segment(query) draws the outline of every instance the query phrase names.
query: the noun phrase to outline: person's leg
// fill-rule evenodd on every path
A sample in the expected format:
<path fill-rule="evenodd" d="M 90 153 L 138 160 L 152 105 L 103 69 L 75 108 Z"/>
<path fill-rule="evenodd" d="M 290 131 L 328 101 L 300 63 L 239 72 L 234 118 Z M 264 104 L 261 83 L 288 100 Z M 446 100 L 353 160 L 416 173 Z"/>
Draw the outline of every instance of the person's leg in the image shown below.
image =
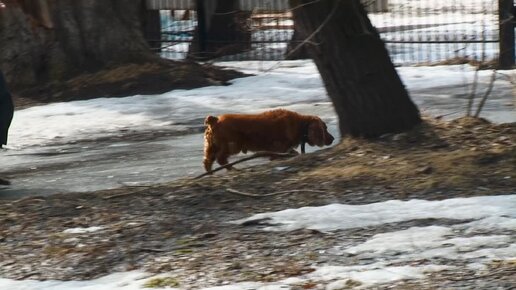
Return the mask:
<path fill-rule="evenodd" d="M 8 130 L 10 126 L 12 119 L 14 111 L 14 107 L 11 95 L 8 90 L 7 85 L 5 79 L 1 70 L 0 71 L 0 149 L 2 146 L 7 144 L 7 140 Z"/>

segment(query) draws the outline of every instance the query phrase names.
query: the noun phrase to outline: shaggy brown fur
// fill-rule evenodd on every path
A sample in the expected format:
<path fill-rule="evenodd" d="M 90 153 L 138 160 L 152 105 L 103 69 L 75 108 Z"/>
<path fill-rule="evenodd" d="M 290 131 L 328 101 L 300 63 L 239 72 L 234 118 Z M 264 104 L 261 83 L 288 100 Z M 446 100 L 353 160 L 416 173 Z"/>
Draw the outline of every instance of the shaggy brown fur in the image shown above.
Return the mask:
<path fill-rule="evenodd" d="M 327 126 L 319 117 L 311 115 L 303 115 L 283 109 L 277 109 L 257 114 L 227 114 L 216 117 L 208 116 L 205 120 L 204 167 L 206 171 L 210 171 L 215 160 L 221 165 L 228 164 L 228 156 L 249 151 L 266 151 L 282 153 L 292 151 L 303 142 L 307 142 L 311 146 L 319 146 L 330 145 L 335 138 L 327 131 Z"/>

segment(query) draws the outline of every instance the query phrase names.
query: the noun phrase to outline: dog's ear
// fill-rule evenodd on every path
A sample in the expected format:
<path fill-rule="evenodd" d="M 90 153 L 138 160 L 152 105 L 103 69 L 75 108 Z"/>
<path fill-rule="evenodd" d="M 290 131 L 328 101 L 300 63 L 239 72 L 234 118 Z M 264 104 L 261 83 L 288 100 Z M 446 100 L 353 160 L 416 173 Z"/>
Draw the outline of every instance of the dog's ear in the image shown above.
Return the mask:
<path fill-rule="evenodd" d="M 204 122 L 204 124 L 208 126 L 209 125 L 211 126 L 215 124 L 216 122 L 217 124 L 218 119 L 217 117 L 211 116 L 207 116 Z"/>
<path fill-rule="evenodd" d="M 311 146 L 317 146 L 321 147 L 325 145 L 325 140 L 324 136 L 325 132 L 325 127 L 323 121 L 318 118 L 316 118 L 310 122 L 308 126 L 308 144 Z"/>

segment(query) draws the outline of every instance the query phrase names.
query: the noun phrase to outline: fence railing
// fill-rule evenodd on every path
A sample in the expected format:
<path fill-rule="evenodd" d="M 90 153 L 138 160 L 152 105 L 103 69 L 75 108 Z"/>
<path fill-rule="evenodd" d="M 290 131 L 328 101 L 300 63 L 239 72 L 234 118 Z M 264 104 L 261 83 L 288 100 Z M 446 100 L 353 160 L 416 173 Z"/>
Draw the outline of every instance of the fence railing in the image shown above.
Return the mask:
<path fill-rule="evenodd" d="M 373 13 L 368 16 L 380 32 L 382 37 L 385 41 L 394 63 L 417 63 L 426 62 L 431 63 L 453 59 L 491 60 L 497 57 L 498 48 L 498 1 L 486 0 L 415 0 L 408 1 L 402 0 L 390 0 L 389 11 L 384 13 Z"/>
<path fill-rule="evenodd" d="M 482 0 L 361 0 L 369 12 L 369 17 L 385 42 L 394 63 L 398 65 L 426 63 L 436 63 L 448 61 L 494 61 L 500 54 L 501 19 L 504 17 L 514 24 L 513 11 L 506 11 L 515 0 Z M 287 0 L 243 0 L 233 1 L 233 6 L 220 7 L 215 0 L 147 0 L 148 8 L 160 10 L 159 19 L 161 30 L 161 39 L 153 39 L 164 57 L 181 60 L 189 55 L 195 57 L 200 51 L 192 48 L 192 43 L 202 42 L 208 50 L 204 52 L 222 60 L 279 60 L 284 59 L 289 43 L 293 44 L 294 26 Z M 221 31 L 215 31 L 219 22 L 229 21 L 221 19 L 225 16 L 233 17 L 233 32 L 225 34 Z M 240 35 L 233 40 L 226 37 L 220 38 L 216 36 L 232 34 Z M 514 63 L 514 30 L 512 32 L 512 63 Z M 204 16 L 203 21 L 198 21 L 197 17 L 200 12 Z M 198 23 L 204 23 L 204 30 L 198 29 Z M 511 48 L 510 41 L 505 40 L 505 47 Z M 198 10 L 199 2 L 203 7 L 202 11 Z M 502 5 L 504 10 L 498 10 Z M 198 31 L 205 31 L 201 35 Z"/>

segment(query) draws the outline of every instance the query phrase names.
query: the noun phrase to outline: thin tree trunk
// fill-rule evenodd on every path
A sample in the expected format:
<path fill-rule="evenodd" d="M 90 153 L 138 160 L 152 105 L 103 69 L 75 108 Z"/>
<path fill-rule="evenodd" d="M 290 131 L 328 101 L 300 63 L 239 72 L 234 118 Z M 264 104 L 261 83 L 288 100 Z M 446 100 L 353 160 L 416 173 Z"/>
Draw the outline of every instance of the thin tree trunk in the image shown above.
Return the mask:
<path fill-rule="evenodd" d="M 339 118 L 340 131 L 342 135 L 372 137 L 387 133 L 398 132 L 406 130 L 421 122 L 419 111 L 411 100 L 392 63 L 384 44 L 376 30 L 371 24 L 364 9 L 358 0 L 323 0 L 319 1 L 305 0 L 290 0 L 295 23 L 307 44 L 307 48 L 317 66 Z"/>

